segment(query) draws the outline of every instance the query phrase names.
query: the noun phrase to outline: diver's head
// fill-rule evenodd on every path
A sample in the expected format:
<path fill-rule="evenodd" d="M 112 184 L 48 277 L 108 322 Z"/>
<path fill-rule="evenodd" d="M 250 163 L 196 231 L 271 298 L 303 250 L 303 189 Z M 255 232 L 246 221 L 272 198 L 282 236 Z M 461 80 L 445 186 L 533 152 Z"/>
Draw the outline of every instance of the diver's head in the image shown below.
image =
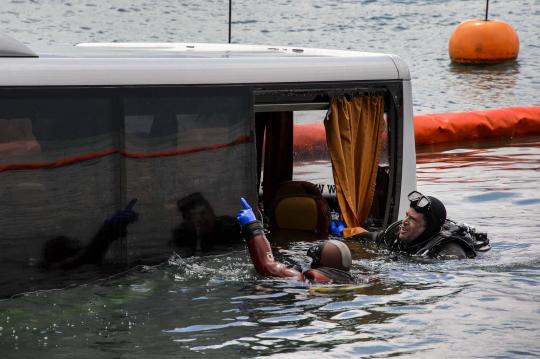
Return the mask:
<path fill-rule="evenodd" d="M 83 248 L 81 242 L 64 236 L 58 236 L 49 240 L 45 243 L 43 247 L 42 254 L 43 264 L 46 266 L 50 266 L 64 261 L 79 254 Z"/>
<path fill-rule="evenodd" d="M 420 192 L 414 191 L 409 194 L 408 198 L 410 201 L 410 208 L 407 210 L 406 215 L 402 222 L 399 233 L 399 239 L 403 241 L 410 242 L 414 241 L 420 238 L 423 239 L 429 238 L 439 232 L 446 219 L 446 210 L 441 201 L 434 197 L 430 196 L 423 196 Z"/>
<path fill-rule="evenodd" d="M 209 230 L 214 226 L 215 216 L 213 210 L 208 201 L 203 197 L 201 193 L 197 192 L 189 195 L 177 201 L 177 205 L 179 210 L 182 214 L 184 221 L 204 232 Z"/>
<path fill-rule="evenodd" d="M 327 267 L 349 272 L 352 264 L 352 259 L 350 251 L 346 244 L 337 240 L 326 240 L 323 242 L 315 245 L 310 248 L 306 254 L 312 258 L 311 268 L 315 269 L 321 267 Z"/>

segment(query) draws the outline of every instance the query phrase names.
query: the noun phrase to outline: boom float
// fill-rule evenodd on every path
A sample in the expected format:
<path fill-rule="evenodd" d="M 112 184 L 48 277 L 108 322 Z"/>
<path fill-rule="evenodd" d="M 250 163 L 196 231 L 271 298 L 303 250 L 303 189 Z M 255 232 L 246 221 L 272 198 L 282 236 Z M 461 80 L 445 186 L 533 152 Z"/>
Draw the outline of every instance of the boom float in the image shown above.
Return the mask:
<path fill-rule="evenodd" d="M 508 139 L 521 136 L 540 134 L 540 106 L 532 106 L 530 107 L 518 107 L 504 108 L 480 111 L 447 113 L 419 115 L 414 116 L 414 130 L 416 146 L 429 145 L 443 143 L 457 143 L 467 141 L 482 141 L 495 138 Z M 297 124 L 294 131 L 294 152 L 310 155 L 326 151 L 326 143 L 324 125 L 319 123 Z"/>

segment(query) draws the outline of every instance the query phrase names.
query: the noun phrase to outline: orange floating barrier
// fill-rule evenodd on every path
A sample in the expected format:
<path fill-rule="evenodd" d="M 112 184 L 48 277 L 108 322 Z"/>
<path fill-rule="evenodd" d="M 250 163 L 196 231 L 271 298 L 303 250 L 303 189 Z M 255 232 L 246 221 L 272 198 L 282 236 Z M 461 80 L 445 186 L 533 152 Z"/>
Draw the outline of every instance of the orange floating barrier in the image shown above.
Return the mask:
<path fill-rule="evenodd" d="M 475 140 L 479 141 L 496 138 L 509 139 L 520 136 L 540 134 L 540 105 L 530 107 L 513 107 L 479 111 L 418 115 L 414 117 L 415 141 L 417 146 L 445 143 L 456 143 Z M 323 123 L 295 124 L 294 133 L 294 153 L 305 155 L 319 155 L 327 151 L 325 132 Z"/>
<path fill-rule="evenodd" d="M 305 156 L 315 155 L 324 153 L 328 151 L 326 143 L 326 137 L 325 128 L 323 123 L 309 123 L 307 124 L 298 124 L 294 126 L 293 137 L 293 149 L 294 153 L 300 153 Z"/>
<path fill-rule="evenodd" d="M 471 140 L 477 140 L 497 138 L 511 139 L 518 136 L 540 134 L 540 106 L 533 107 L 514 107 L 472 112 L 464 112 L 422 115 L 414 116 L 415 140 L 417 146 L 440 143 L 451 142 L 461 142 Z"/>

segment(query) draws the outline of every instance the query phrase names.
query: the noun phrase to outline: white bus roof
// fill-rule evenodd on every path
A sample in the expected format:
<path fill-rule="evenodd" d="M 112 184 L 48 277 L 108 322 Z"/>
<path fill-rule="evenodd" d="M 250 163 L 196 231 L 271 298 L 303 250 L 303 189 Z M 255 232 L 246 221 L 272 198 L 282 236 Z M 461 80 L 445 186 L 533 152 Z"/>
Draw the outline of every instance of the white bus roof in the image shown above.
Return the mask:
<path fill-rule="evenodd" d="M 397 56 L 388 54 L 306 48 L 229 44 L 159 43 L 84 43 L 73 47 L 37 49 L 30 50 L 35 57 L 14 57 L 4 54 L 0 58 L 0 86 L 93 86 L 144 85 L 234 84 L 327 82 L 375 80 L 410 80 L 408 66 Z"/>

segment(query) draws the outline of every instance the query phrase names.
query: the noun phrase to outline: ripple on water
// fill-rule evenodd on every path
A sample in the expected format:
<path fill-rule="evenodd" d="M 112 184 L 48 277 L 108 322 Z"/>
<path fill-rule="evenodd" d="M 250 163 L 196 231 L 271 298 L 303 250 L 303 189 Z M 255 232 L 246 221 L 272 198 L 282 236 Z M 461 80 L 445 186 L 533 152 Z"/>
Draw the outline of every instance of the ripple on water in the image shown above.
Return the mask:
<path fill-rule="evenodd" d="M 528 198 L 530 199 L 526 199 L 514 201 L 514 204 L 519 205 L 526 205 L 524 206 L 536 204 L 540 203 L 540 198 Z"/>
<path fill-rule="evenodd" d="M 168 330 L 163 330 L 163 332 L 168 333 L 185 333 L 205 331 L 209 331 L 221 329 L 234 327 L 249 326 L 257 326 L 257 323 L 242 321 L 238 322 L 234 322 L 223 324 L 196 325 L 192 325 L 187 327 L 176 328 Z"/>
<path fill-rule="evenodd" d="M 274 324 L 279 323 L 299 323 L 304 321 L 310 319 L 311 315 L 289 315 L 285 316 L 280 316 L 264 318 L 259 320 L 259 322 L 264 323 Z"/>
<path fill-rule="evenodd" d="M 331 317 L 330 319 L 333 320 L 345 320 L 357 318 L 365 316 L 370 314 L 372 313 L 362 310 L 347 310 L 349 311 L 342 312 L 338 314 Z"/>
<path fill-rule="evenodd" d="M 297 327 L 293 328 L 289 327 L 276 329 L 272 329 L 256 335 L 257 337 L 266 339 L 271 338 L 279 338 L 291 340 L 304 340 L 311 341 L 313 334 L 325 333 L 332 329 L 336 327 L 335 323 L 326 322 L 317 320 L 315 320 L 306 325 L 301 327 Z"/>
<path fill-rule="evenodd" d="M 468 196 L 467 199 L 472 202 L 479 202 L 496 201 L 502 199 L 518 196 L 518 193 L 514 192 L 502 192 L 492 191 L 494 192 L 484 193 L 484 194 Z"/>

